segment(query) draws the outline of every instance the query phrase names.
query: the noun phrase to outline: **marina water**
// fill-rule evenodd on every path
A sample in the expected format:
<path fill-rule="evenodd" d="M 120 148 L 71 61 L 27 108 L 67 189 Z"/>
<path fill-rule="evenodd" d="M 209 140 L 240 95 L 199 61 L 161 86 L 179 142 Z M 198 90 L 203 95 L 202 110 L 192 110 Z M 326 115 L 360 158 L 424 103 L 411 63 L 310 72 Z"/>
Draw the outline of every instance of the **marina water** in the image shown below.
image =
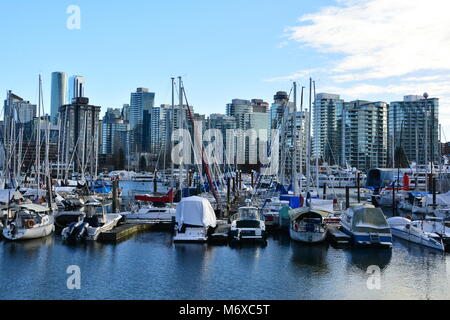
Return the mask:
<path fill-rule="evenodd" d="M 66 244 L 57 236 L 23 242 L 0 241 L 0 299 L 206 299 L 277 299 L 450 299 L 450 255 L 396 239 L 392 249 L 360 248 L 336 248 L 327 244 L 310 246 L 292 242 L 286 233 L 269 237 L 267 246 L 248 244 L 236 247 L 195 244 L 173 244 L 171 232 L 150 232 L 139 234 L 119 244 L 88 243 L 72 246 Z M 66 272 L 69 266 L 78 266 L 81 274 L 80 289 L 68 289 L 67 282 L 71 274 Z M 124 184 L 122 189 L 137 187 Z M 141 184 L 138 189 L 150 186 Z"/>

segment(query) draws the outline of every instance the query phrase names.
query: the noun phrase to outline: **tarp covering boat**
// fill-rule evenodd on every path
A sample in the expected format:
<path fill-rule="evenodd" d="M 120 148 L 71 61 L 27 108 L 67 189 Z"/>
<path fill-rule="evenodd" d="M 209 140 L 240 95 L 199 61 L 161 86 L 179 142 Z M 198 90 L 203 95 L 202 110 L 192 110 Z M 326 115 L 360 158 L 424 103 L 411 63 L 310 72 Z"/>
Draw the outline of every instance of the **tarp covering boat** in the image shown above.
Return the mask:
<path fill-rule="evenodd" d="M 184 225 L 189 225 L 203 227 L 216 227 L 217 224 L 215 212 L 210 203 L 207 199 L 199 197 L 193 196 L 195 197 L 183 198 L 182 201 L 177 205 L 176 212 L 176 221 L 180 229 Z"/>
<path fill-rule="evenodd" d="M 380 208 L 376 208 L 364 206 L 365 207 L 358 207 L 353 210 L 352 228 L 354 232 L 369 232 L 372 230 L 389 232 L 390 230 L 389 224 L 387 222 L 382 210 Z"/>
<path fill-rule="evenodd" d="M 326 211 L 320 210 L 316 210 L 309 207 L 304 207 L 302 208 L 294 209 L 289 211 L 289 216 L 292 221 L 296 220 L 302 216 L 306 214 L 308 214 L 312 217 L 322 217 L 322 218 L 326 217 L 331 213 Z"/>

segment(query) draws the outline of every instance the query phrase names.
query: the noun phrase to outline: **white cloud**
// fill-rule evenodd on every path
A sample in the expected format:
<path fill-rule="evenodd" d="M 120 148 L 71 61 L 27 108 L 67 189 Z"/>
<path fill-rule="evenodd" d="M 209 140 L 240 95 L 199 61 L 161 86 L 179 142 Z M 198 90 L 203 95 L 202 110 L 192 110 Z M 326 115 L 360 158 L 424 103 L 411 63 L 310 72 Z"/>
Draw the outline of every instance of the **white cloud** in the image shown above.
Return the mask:
<path fill-rule="evenodd" d="M 307 70 L 303 71 L 298 71 L 292 74 L 285 76 L 275 77 L 262 80 L 265 82 L 283 82 L 297 80 L 301 78 L 307 77 L 311 72 L 310 70 Z"/>
<path fill-rule="evenodd" d="M 450 8 L 450 0 L 354 0 L 352 1 L 340 1 L 341 6 L 326 7 L 315 13 L 305 15 L 300 18 L 301 25 L 293 27 L 287 29 L 288 38 L 302 43 L 326 53 L 335 53 L 343 56 L 334 63 L 331 70 L 335 74 L 335 80 L 340 82 L 349 81 L 358 81 L 370 79 L 381 79 L 394 76 L 400 76 L 423 70 L 450 70 L 450 21 L 448 13 Z"/>
<path fill-rule="evenodd" d="M 331 92 L 339 94 L 346 100 L 361 99 L 387 101 L 402 100 L 403 96 L 411 94 L 420 95 L 427 91 L 431 96 L 440 98 L 440 121 L 445 131 L 450 132 L 450 0 L 336 0 L 336 5 L 321 8 L 316 12 L 304 15 L 299 18 L 299 25 L 287 28 L 285 36 L 288 40 L 300 43 L 302 48 L 309 47 L 327 57 L 325 61 L 317 61 L 320 66 L 320 77 L 327 80 L 319 82 L 320 92 Z M 281 81 L 290 79 L 293 75 L 284 77 L 272 78 L 271 81 Z"/>

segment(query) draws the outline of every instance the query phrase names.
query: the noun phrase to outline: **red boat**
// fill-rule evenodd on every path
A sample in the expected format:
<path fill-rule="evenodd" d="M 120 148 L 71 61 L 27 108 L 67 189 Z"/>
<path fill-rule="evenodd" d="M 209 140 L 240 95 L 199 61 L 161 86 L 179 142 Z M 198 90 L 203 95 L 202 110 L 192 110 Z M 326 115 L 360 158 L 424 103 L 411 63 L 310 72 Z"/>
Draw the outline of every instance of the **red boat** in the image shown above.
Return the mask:
<path fill-rule="evenodd" d="M 135 195 L 135 200 L 147 202 L 153 202 L 153 203 L 157 202 L 164 203 L 173 202 L 174 196 L 174 192 L 172 188 L 168 193 L 167 195 L 161 196 L 140 195 Z"/>

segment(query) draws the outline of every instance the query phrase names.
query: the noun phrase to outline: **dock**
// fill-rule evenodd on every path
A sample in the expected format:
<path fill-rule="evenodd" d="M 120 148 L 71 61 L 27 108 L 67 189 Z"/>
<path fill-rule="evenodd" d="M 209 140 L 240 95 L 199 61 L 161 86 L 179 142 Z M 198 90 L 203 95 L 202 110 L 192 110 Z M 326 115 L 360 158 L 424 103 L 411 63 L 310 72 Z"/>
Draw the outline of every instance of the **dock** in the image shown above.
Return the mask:
<path fill-rule="evenodd" d="M 100 234 L 99 241 L 109 243 L 117 243 L 124 240 L 128 239 L 133 236 L 141 232 L 152 230 L 166 230 L 171 228 L 172 224 L 166 224 L 162 226 L 158 224 L 154 223 L 148 223 L 146 224 L 125 224 L 118 226 L 111 231 L 105 232 Z"/>
<path fill-rule="evenodd" d="M 228 233 L 229 231 L 231 226 L 224 220 L 225 221 L 218 220 L 218 224 L 216 229 L 214 233 L 210 235 L 209 240 L 210 243 L 215 244 L 227 244 L 228 242 Z"/>
<path fill-rule="evenodd" d="M 331 241 L 337 244 L 341 245 L 345 245 L 350 243 L 351 239 L 351 237 L 340 230 L 339 230 L 338 226 L 333 226 L 328 228 L 328 236 Z"/>

